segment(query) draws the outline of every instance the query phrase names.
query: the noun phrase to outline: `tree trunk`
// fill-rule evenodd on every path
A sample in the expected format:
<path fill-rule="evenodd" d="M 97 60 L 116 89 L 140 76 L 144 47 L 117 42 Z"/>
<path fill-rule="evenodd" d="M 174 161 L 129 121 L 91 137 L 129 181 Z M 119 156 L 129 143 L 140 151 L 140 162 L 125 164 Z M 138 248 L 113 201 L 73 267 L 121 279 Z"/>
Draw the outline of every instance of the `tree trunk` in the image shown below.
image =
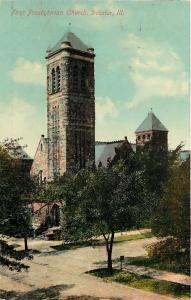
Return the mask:
<path fill-rule="evenodd" d="M 112 264 L 112 253 L 110 249 L 109 248 L 107 252 L 108 258 L 108 262 L 107 262 L 109 274 L 110 272 L 111 274 L 113 269 Z"/>
<path fill-rule="evenodd" d="M 28 251 L 28 247 L 27 234 L 24 236 L 24 245 L 25 251 Z"/>
<path fill-rule="evenodd" d="M 109 273 L 112 273 L 113 268 L 112 265 L 112 251 L 113 247 L 114 235 L 114 231 L 112 231 L 111 236 L 110 242 L 107 241 L 106 246 L 108 258 L 108 264 L 107 262 L 108 268 Z"/>

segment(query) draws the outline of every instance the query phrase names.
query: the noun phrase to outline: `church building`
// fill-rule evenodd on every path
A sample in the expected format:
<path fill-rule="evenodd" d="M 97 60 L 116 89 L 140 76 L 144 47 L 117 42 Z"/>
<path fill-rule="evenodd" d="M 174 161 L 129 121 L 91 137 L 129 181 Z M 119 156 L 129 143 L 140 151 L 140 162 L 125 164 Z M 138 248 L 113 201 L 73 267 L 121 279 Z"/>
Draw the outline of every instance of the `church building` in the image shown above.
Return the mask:
<path fill-rule="evenodd" d="M 65 171 L 76 165 L 81 168 L 85 167 L 89 161 L 97 165 L 107 166 L 108 162 L 113 160 L 119 147 L 131 147 L 134 152 L 137 145 L 143 145 L 152 139 L 158 146 L 168 148 L 168 131 L 155 115 L 151 111 L 135 132 L 136 136 L 136 144 L 130 144 L 127 139 L 108 142 L 95 142 L 95 93 L 94 62 L 95 54 L 93 48 L 89 47 L 85 44 L 72 32 L 67 32 L 52 48 L 47 50 L 46 56 L 47 66 L 47 138 L 42 134 L 39 142 L 32 166 L 31 171 L 31 176 L 39 176 L 39 180 L 43 182 L 52 180 L 57 176 L 63 175 Z"/>
<path fill-rule="evenodd" d="M 135 132 L 136 139 L 136 143 L 130 143 L 126 137 L 121 140 L 102 142 L 104 141 L 95 141 L 95 89 L 94 66 L 95 53 L 93 48 L 88 46 L 84 43 L 72 32 L 67 32 L 53 47 L 48 49 L 46 53 L 47 69 L 47 136 L 41 135 L 41 136 L 31 168 L 31 176 L 37 176 L 40 182 L 52 181 L 55 177 L 63 175 L 67 170 L 75 166 L 83 169 L 89 162 L 98 165 L 106 166 L 111 162 L 118 158 L 119 149 L 133 151 L 151 141 L 160 149 L 168 150 L 168 131 L 166 128 L 151 110 Z M 49 219 L 50 230 L 46 233 L 52 238 L 59 229 L 60 217 L 60 203 L 39 203 L 33 203 L 31 209 L 34 215 L 34 228 L 43 228 Z M 183 160 L 187 157 L 188 151 L 181 151 Z"/>

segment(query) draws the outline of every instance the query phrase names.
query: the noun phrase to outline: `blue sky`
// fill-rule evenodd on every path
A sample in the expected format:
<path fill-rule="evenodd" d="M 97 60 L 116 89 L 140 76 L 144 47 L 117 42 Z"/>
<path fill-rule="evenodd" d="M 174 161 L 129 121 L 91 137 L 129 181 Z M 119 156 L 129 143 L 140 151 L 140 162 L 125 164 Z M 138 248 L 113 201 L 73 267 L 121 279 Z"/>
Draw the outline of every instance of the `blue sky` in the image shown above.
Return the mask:
<path fill-rule="evenodd" d="M 45 52 L 48 46 L 56 43 L 68 28 L 69 21 L 71 23 L 70 30 L 76 34 L 86 43 L 94 47 L 96 55 L 95 63 L 96 103 L 96 140 L 117 140 L 127 136 L 130 141 L 134 143 L 135 137 L 134 132 L 146 116 L 151 107 L 157 116 L 169 130 L 169 148 L 175 148 L 182 140 L 185 144 L 185 148 L 189 149 L 189 2 L 177 0 L 171 1 L 166 0 L 144 1 L 114 1 L 110 0 L 100 1 L 29 0 L 15 1 L 0 0 L 0 38 L 1 42 L 0 57 L 1 82 L 0 87 L 0 140 L 9 137 L 23 137 L 23 143 L 28 145 L 28 153 L 33 157 L 41 134 L 46 134 L 46 71 Z M 68 10 L 79 11 L 86 11 L 86 15 L 75 16 L 67 15 Z M 52 11 L 63 11 L 62 15 L 42 16 L 41 11 L 45 12 Z M 92 11 L 97 12 L 112 12 L 112 16 L 91 15 Z M 123 9 L 123 16 L 116 15 L 117 9 Z"/>

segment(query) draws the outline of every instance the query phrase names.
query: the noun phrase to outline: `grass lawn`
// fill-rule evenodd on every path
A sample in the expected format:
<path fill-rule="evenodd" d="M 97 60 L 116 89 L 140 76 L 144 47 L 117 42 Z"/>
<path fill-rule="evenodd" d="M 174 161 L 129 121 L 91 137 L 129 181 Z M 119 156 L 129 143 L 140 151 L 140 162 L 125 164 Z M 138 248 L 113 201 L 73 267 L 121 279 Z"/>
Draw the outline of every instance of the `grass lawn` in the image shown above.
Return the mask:
<path fill-rule="evenodd" d="M 114 238 L 114 243 L 122 242 L 126 241 L 130 241 L 140 239 L 150 238 L 154 236 L 153 235 L 151 232 L 147 232 L 143 233 L 130 235 L 126 235 L 118 236 Z"/>
<path fill-rule="evenodd" d="M 187 274 L 185 275 L 190 275 L 190 270 L 189 266 L 184 266 L 180 265 L 179 266 L 177 262 L 171 263 L 166 263 L 168 262 L 163 263 L 158 259 L 150 257 L 146 257 L 144 258 L 140 258 L 134 259 L 127 264 L 130 264 L 139 266 L 143 266 L 153 268 L 159 270 L 163 270 L 178 273 Z"/>
<path fill-rule="evenodd" d="M 66 250 L 70 250 L 83 247 L 92 246 L 100 246 L 105 245 L 105 240 L 92 240 L 88 241 L 72 243 L 68 243 L 52 246 L 50 247 L 58 251 Z M 151 232 L 147 232 L 145 233 L 130 235 L 124 235 L 115 237 L 114 242 L 115 243 L 117 243 L 127 241 L 142 239 L 147 238 L 153 237 L 152 233 Z"/>
<path fill-rule="evenodd" d="M 190 299 L 189 296 L 189 286 L 184 285 L 175 283 L 168 282 L 166 281 L 153 279 L 147 276 L 140 276 L 133 274 L 129 272 L 115 270 L 114 269 L 112 274 L 108 273 L 108 269 L 98 269 L 88 272 L 88 273 L 95 276 L 99 277 L 106 281 L 114 281 L 135 288 L 160 294 L 167 295 L 183 299 Z"/>

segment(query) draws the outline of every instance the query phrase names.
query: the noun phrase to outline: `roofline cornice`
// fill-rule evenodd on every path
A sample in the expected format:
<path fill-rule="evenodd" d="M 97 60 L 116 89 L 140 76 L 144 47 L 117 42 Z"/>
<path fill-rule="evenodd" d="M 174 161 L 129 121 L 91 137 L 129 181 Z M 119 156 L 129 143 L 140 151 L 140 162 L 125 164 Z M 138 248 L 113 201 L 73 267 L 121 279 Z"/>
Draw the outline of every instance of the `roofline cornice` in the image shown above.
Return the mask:
<path fill-rule="evenodd" d="M 55 51 L 51 53 L 51 52 L 45 56 L 46 59 L 50 59 L 49 58 L 62 52 L 66 52 L 74 54 L 80 54 L 82 56 L 86 57 L 88 56 L 89 58 L 93 58 L 97 55 L 95 53 L 91 53 L 87 51 L 82 51 L 77 49 L 71 48 L 63 48 L 65 49 L 60 49 Z"/>

